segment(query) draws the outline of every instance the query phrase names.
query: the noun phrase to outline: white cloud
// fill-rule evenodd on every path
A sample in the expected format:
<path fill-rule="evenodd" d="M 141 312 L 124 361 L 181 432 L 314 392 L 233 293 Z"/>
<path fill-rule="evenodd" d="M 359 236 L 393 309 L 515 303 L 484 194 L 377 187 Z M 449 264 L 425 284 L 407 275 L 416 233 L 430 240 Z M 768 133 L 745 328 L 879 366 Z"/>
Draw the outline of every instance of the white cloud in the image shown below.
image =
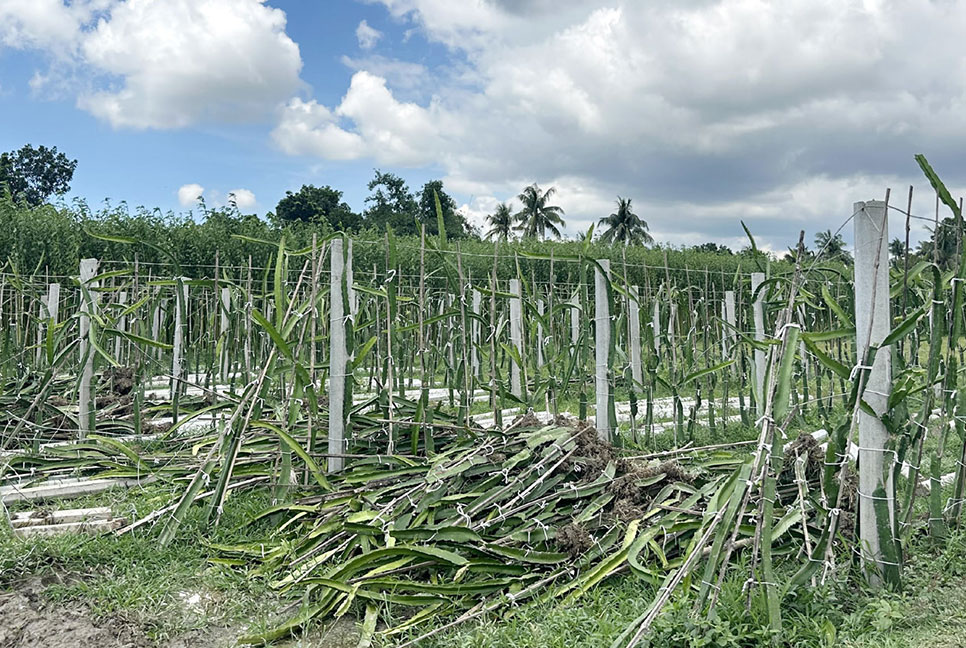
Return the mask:
<path fill-rule="evenodd" d="M 360 134 L 347 132 L 338 126 L 338 117 L 324 106 L 313 100 L 307 102 L 295 97 L 284 107 L 279 125 L 272 131 L 272 136 L 277 145 L 287 153 L 295 155 L 315 155 L 332 160 L 348 160 L 362 158 L 368 149 Z"/>
<path fill-rule="evenodd" d="M 568 231 L 574 234 L 608 213 L 617 194 L 633 199 L 659 239 L 684 242 L 700 238 L 741 241 L 740 218 L 750 221 L 780 248 L 798 234 L 786 225 L 814 230 L 838 226 L 852 201 L 882 196 L 886 182 L 923 184 L 911 154 L 924 150 L 946 175 L 966 174 L 966 161 L 958 153 L 966 144 L 966 52 L 961 51 L 959 34 L 966 30 L 966 2 L 855 0 L 721 0 L 644 2 L 585 0 L 369 0 L 383 4 L 392 16 L 451 49 L 453 65 L 427 73 L 434 95 L 423 102 L 403 101 L 412 92 L 377 61 L 354 60 L 355 75 L 342 102 L 332 108 L 313 103 L 311 114 L 286 110 L 274 137 L 283 150 L 341 159 L 370 158 L 381 164 L 442 167 L 448 187 L 466 197 L 467 210 L 483 212 L 493 200 L 511 197 L 532 180 L 558 187 L 557 203 L 567 210 Z M 833 200 L 821 191 L 842 191 Z"/>
<path fill-rule="evenodd" d="M 341 57 L 342 64 L 355 71 L 365 71 L 375 76 L 383 78 L 396 90 L 409 90 L 425 85 L 430 80 L 429 71 L 425 65 L 387 58 L 379 55 L 372 55 L 357 59 L 346 56 Z"/>
<path fill-rule="evenodd" d="M 233 198 L 235 203 L 239 210 L 250 209 L 256 205 L 256 198 L 254 193 L 247 189 L 240 188 L 229 191 L 229 198 Z"/>
<path fill-rule="evenodd" d="M 18 49 L 37 48 L 51 51 L 55 56 L 67 56 L 73 51 L 82 35 L 81 27 L 110 6 L 116 0 L 79 0 L 66 4 L 61 0 L 1 0 L 0 5 L 0 44 Z"/>
<path fill-rule="evenodd" d="M 493 196 L 480 196 L 473 199 L 469 202 L 459 206 L 458 211 L 462 213 L 470 224 L 478 228 L 484 236 L 489 227 L 487 217 L 491 215 L 495 212 L 497 206 L 501 201 Z"/>
<path fill-rule="evenodd" d="M 11 47 L 41 49 L 53 55 L 53 68 L 70 67 L 78 106 L 117 128 L 179 128 L 204 121 L 250 121 L 264 118 L 300 88 L 301 59 L 298 46 L 285 34 L 286 18 L 284 12 L 264 4 L 264 0 L 81 0 L 66 4 L 61 0 L 3 0 L 0 4 L 0 43 Z M 34 86 L 43 85 L 60 74 L 40 74 Z"/>
<path fill-rule="evenodd" d="M 442 149 L 441 138 L 447 134 L 454 123 L 451 116 L 431 105 L 426 109 L 414 103 L 398 101 L 387 87 L 385 79 L 364 71 L 354 74 L 348 91 L 337 108 L 332 111 L 313 100 L 308 102 L 295 97 L 283 110 L 279 125 L 272 133 L 273 139 L 283 151 L 293 154 L 309 154 L 336 160 L 346 160 L 372 157 L 381 162 L 406 166 L 417 166 L 430 163 Z M 351 130 L 343 127 L 346 121 L 355 127 Z"/>
<path fill-rule="evenodd" d="M 362 20 L 358 25 L 356 31 L 356 35 L 360 48 L 367 50 L 372 49 L 383 35 L 382 32 L 368 25 L 367 20 Z"/>
<path fill-rule="evenodd" d="M 177 192 L 179 204 L 183 207 L 193 207 L 198 203 L 199 199 L 203 197 L 204 191 L 204 187 L 196 183 L 190 183 L 180 187 Z"/>

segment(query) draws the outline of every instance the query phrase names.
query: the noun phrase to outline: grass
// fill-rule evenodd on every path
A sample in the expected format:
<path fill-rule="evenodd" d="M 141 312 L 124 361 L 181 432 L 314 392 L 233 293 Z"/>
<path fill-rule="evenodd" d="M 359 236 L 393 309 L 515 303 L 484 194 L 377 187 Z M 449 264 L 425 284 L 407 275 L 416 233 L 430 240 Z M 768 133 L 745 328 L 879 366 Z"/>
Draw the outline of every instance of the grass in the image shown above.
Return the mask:
<path fill-rule="evenodd" d="M 271 519 L 249 525 L 252 516 L 271 504 L 269 495 L 251 492 L 232 496 L 218 529 L 207 535 L 202 507 L 193 507 L 175 542 L 163 548 L 157 544 L 157 529 L 147 529 L 118 538 L 65 536 L 21 541 L 0 530 L 0 588 L 12 587 L 26 578 L 40 577 L 46 586 L 42 595 L 51 602 L 83 602 L 95 617 L 119 617 L 143 627 L 159 642 L 212 627 L 234 627 L 235 633 L 264 631 L 286 616 L 281 609 L 298 602 L 279 599 L 261 579 L 207 562 L 215 553 L 199 541 L 204 536 L 214 543 L 238 543 L 268 536 L 273 526 Z M 939 547 L 920 537 L 913 542 L 905 575 L 906 588 L 902 593 L 856 590 L 856 575 L 846 570 L 835 583 L 791 593 L 783 602 L 784 627 L 778 643 L 784 646 L 872 648 L 876 646 L 944 648 L 966 644 L 966 535 L 956 532 Z M 620 576 L 593 590 L 573 605 L 543 604 L 519 607 L 503 617 L 492 617 L 442 633 L 420 645 L 436 647 L 487 648 L 509 645 L 523 647 L 609 647 L 615 638 L 652 603 L 655 586 L 632 576 Z M 695 648 L 703 646 L 771 647 L 763 600 L 753 596 L 749 611 L 743 587 L 750 571 L 739 559 L 724 586 L 716 620 L 690 618 L 691 598 L 678 595 L 656 624 L 646 645 Z M 156 484 L 149 487 L 87 497 L 60 507 L 112 506 L 116 514 L 134 518 L 166 504 L 181 491 L 178 486 Z M 694 430 L 695 446 L 756 438 L 757 431 L 737 424 L 719 426 L 715 434 L 701 425 Z M 794 426 L 793 433 L 815 430 L 823 423 L 814 409 Z M 671 433 L 656 435 L 651 452 L 672 448 Z M 384 618 L 404 616 L 407 611 L 386 609 Z M 361 616 L 361 609 L 353 609 L 349 614 Z M 780 581 L 790 572 L 779 570 Z M 923 510 L 924 497 L 916 505 Z"/>
<path fill-rule="evenodd" d="M 0 531 L 0 590 L 14 587 L 27 578 L 39 578 L 45 586 L 44 596 L 53 602 L 84 602 L 95 617 L 119 617 L 143 627 L 158 641 L 207 627 L 249 624 L 254 631 L 268 626 L 286 602 L 278 600 L 263 581 L 208 563 L 208 558 L 215 553 L 200 542 L 204 526 L 201 507 L 193 509 L 178 540 L 162 548 L 157 541 L 157 530 L 137 531 L 120 537 L 69 535 L 24 539 L 13 538 L 7 529 Z M 243 542 L 269 533 L 265 525 L 249 524 L 252 515 L 268 506 L 270 500 L 263 494 L 247 493 L 234 496 L 218 528 L 212 533 L 210 542 Z M 102 495 L 72 501 L 65 506 L 76 507 L 111 504 L 116 514 L 136 515 L 169 500 L 173 493 L 158 485 L 146 488 L 114 493 L 110 502 Z"/>
<path fill-rule="evenodd" d="M 0 587 L 8 588 L 29 577 L 40 577 L 46 585 L 42 595 L 51 602 L 83 602 L 95 617 L 118 617 L 140 625 L 158 642 L 213 626 L 262 631 L 280 619 L 280 610 L 293 602 L 279 599 L 263 581 L 207 562 L 214 553 L 202 544 L 202 507 L 194 507 L 177 541 L 166 547 L 157 546 L 157 530 L 146 530 L 119 537 L 61 536 L 20 541 L 0 531 Z M 850 648 L 905 647 L 951 648 L 966 645 L 966 533 L 957 530 L 941 546 L 920 535 L 911 545 L 903 592 L 873 592 L 855 587 L 856 577 L 847 566 L 836 581 L 791 593 L 783 602 L 784 627 L 778 645 L 810 647 L 841 646 Z M 655 586 L 632 576 L 620 576 L 593 590 L 573 605 L 537 604 L 514 609 L 505 617 L 491 617 L 443 633 L 421 644 L 429 647 L 494 648 L 511 645 L 521 648 L 607 647 L 653 600 Z M 722 592 L 716 620 L 690 618 L 690 598 L 678 595 L 655 626 L 647 645 L 675 648 L 772 646 L 763 601 L 756 594 L 748 611 L 743 587 L 749 570 L 740 560 L 732 569 Z M 265 536 L 272 523 L 248 524 L 253 515 L 271 503 L 267 494 L 245 493 L 233 496 L 210 542 L 233 543 Z M 174 492 L 168 486 L 154 485 L 146 488 L 102 494 L 70 502 L 72 507 L 110 504 L 118 514 L 133 516 L 167 502 Z M 726 437 L 739 438 L 749 431 L 731 428 Z"/>
<path fill-rule="evenodd" d="M 966 534 L 961 532 L 951 536 L 943 546 L 931 546 L 926 539 L 916 545 L 906 572 L 906 589 L 902 592 L 876 592 L 856 587 L 857 578 L 847 569 L 836 581 L 790 594 L 783 603 L 784 630 L 775 638 L 767 629 L 767 616 L 762 596 L 753 596 L 749 611 L 743 589 L 748 572 L 747 565 L 737 562 L 723 588 L 716 620 L 690 618 L 690 599 L 680 596 L 667 608 L 642 646 L 669 648 L 734 647 L 749 648 L 778 646 L 869 648 L 960 648 L 966 644 Z M 651 603 L 655 591 L 651 585 L 631 576 L 622 576 L 593 591 L 573 605 L 537 605 L 520 609 L 508 619 L 490 619 L 438 635 L 421 645 L 430 647 L 495 648 L 511 645 L 520 648 L 609 648 L 614 639 Z"/>

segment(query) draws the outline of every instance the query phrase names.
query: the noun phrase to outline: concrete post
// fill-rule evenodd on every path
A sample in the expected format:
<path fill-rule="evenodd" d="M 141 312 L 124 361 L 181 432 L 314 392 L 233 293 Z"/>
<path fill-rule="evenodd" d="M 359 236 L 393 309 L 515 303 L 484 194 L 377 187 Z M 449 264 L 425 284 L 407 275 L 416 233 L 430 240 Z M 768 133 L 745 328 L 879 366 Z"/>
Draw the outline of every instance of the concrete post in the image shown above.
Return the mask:
<path fill-rule="evenodd" d="M 891 325 L 889 285 L 888 222 L 884 201 L 857 202 L 854 207 L 855 259 L 855 293 L 857 360 L 861 366 L 871 344 L 878 346 L 889 333 Z M 880 523 L 891 535 L 894 528 L 894 499 L 891 479 L 885 478 L 893 455 L 884 452 L 888 439 L 888 431 L 880 419 L 861 410 L 858 415 L 859 529 L 863 560 L 869 568 L 867 572 L 870 584 L 881 585 L 882 555 Z M 889 348 L 878 350 L 861 396 L 879 417 L 885 412 L 891 388 L 891 356 Z M 874 504 L 883 497 L 891 519 L 880 520 Z"/>
<path fill-rule="evenodd" d="M 610 313 L 607 286 L 610 267 L 610 262 L 606 258 L 598 261 L 601 267 L 595 267 L 595 351 L 596 425 L 599 437 L 607 441 L 611 440 L 610 401 L 609 365 L 611 329 Z"/>
<path fill-rule="evenodd" d="M 725 294 L 724 308 L 725 314 L 725 320 L 727 324 L 727 329 L 723 337 L 726 342 L 726 355 L 730 355 L 737 341 L 737 333 L 736 328 L 737 324 L 736 315 L 736 308 L 735 291 L 729 289 Z"/>
<path fill-rule="evenodd" d="M 629 301 L 628 318 L 630 353 L 630 359 L 632 378 L 635 384 L 633 389 L 636 391 L 643 381 L 643 375 L 641 351 L 640 330 L 640 292 L 638 286 L 630 286 L 631 295 Z"/>
<path fill-rule="evenodd" d="M 91 321 L 90 317 L 96 307 L 96 282 L 91 281 L 97 273 L 98 259 L 89 258 L 80 260 L 80 283 L 88 292 L 87 297 L 82 293 L 80 301 L 80 356 L 82 363 L 82 369 L 79 387 L 79 410 L 78 414 L 79 428 L 79 437 L 82 441 L 94 429 L 95 423 L 92 413 L 92 397 L 91 386 L 94 364 L 94 351 L 91 342 Z"/>
<path fill-rule="evenodd" d="M 188 286 L 185 282 L 187 278 L 183 277 L 177 281 L 175 288 L 175 300 L 174 305 L 175 309 L 172 366 L 172 375 L 170 391 L 173 404 L 177 403 L 180 396 L 183 392 L 183 380 L 185 371 L 184 364 L 184 329 L 188 300 Z M 174 418 L 177 423 L 177 406 L 174 410 Z"/>
<path fill-rule="evenodd" d="M 763 412 L 764 404 L 764 385 L 766 369 L 766 351 L 755 349 L 754 354 L 754 371 L 755 375 L 754 390 L 756 409 L 759 415 Z M 755 340 L 762 342 L 765 338 L 764 307 L 764 296 L 763 291 L 753 300 L 753 317 L 755 333 Z M 765 279 L 764 273 L 751 273 L 751 287 L 753 296 Z"/>
<path fill-rule="evenodd" d="M 328 455 L 345 455 L 345 416 L 344 412 L 347 362 L 344 304 L 343 297 L 346 293 L 347 272 L 342 239 L 336 238 L 331 241 L 330 326 L 329 418 L 328 439 Z M 329 456 L 327 463 L 327 472 L 338 472 L 344 469 L 344 458 L 340 456 Z"/>
<path fill-rule="evenodd" d="M 220 367 L 222 376 L 222 380 L 227 381 L 231 370 L 230 363 L 231 356 L 228 338 L 230 315 L 230 289 L 227 287 L 222 287 L 220 293 L 220 325 L 219 336 L 222 341 L 222 349 Z M 314 365 L 312 369 L 314 373 Z"/>
<path fill-rule="evenodd" d="M 537 356 L 536 362 L 538 368 L 544 366 L 543 341 L 543 327 L 542 323 L 538 321 L 537 330 L 536 348 Z M 544 301 L 541 299 L 537 299 L 537 312 L 542 318 L 544 315 Z"/>
<path fill-rule="evenodd" d="M 122 340 L 122 336 L 118 336 L 115 338 L 114 357 L 119 363 L 124 364 L 121 360 Z M 127 306 L 128 294 L 126 291 L 119 291 L 118 296 L 117 304 L 122 310 Z M 120 332 L 126 332 L 126 316 L 121 314 L 116 323 L 116 329 Z"/>
<path fill-rule="evenodd" d="M 480 292 L 476 289 L 472 289 L 471 294 L 471 309 L 474 316 L 471 325 L 471 347 L 472 376 L 482 379 L 480 351 L 480 338 L 481 328 L 479 319 L 481 312 L 481 303 L 482 297 Z"/>
<path fill-rule="evenodd" d="M 522 298 L 521 285 L 518 279 L 510 279 L 509 284 L 509 290 L 513 296 L 510 300 L 510 331 L 512 344 L 522 360 L 524 356 L 522 336 Z M 521 374 L 521 368 L 515 360 L 511 360 L 511 393 L 518 398 L 523 398 L 523 390 Z"/>

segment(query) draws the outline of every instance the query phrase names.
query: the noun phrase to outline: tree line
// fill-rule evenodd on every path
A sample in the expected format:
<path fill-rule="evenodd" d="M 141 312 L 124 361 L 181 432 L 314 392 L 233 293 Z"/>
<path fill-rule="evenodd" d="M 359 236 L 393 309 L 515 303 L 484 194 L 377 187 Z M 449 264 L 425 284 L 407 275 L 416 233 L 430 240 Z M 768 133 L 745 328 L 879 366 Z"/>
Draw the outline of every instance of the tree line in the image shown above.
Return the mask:
<path fill-rule="evenodd" d="M 442 180 L 431 180 L 414 193 L 401 176 L 376 169 L 374 177 L 367 185 L 370 194 L 365 200 L 365 209 L 357 214 L 343 199 L 343 192 L 330 186 L 303 185 L 298 191 L 288 191 L 267 218 L 283 223 L 302 222 L 326 226 L 333 231 L 358 232 L 368 228 L 383 231 L 390 227 L 397 235 L 419 235 L 423 227 L 428 235 L 438 235 L 441 226 L 452 239 L 480 238 L 481 234 L 458 208 L 456 201 L 445 190 Z M 36 207 L 68 191 L 77 163 L 55 149 L 42 146 L 35 148 L 29 144 L 18 150 L 0 154 L 0 186 L 14 202 Z M 517 197 L 522 206 L 516 211 L 507 203 L 501 203 L 487 219 L 490 228 L 485 237 L 497 240 L 507 240 L 517 236 L 533 239 L 560 238 L 565 225 L 563 208 L 550 202 L 557 190 L 553 187 L 543 190 L 535 183 L 523 189 Z M 653 242 L 647 223 L 634 213 L 630 199 L 618 197 L 615 212 L 600 220 L 602 242 L 610 244 L 641 245 Z"/>
<path fill-rule="evenodd" d="M 323 233 L 342 231 L 353 233 L 393 231 L 398 236 L 419 236 L 423 227 L 430 236 L 438 235 L 441 224 L 448 238 L 506 241 L 518 238 L 538 241 L 561 237 L 565 225 L 563 208 L 553 203 L 556 187 L 544 189 L 535 183 L 524 188 L 517 197 L 519 208 L 507 202 L 500 203 L 486 219 L 489 228 L 484 234 L 471 224 L 445 189 L 442 180 L 431 180 L 414 193 L 400 175 L 377 170 L 367 186 L 370 193 L 365 200 L 365 209 L 357 214 L 343 199 L 343 192 L 330 186 L 303 185 L 297 192 L 288 191 L 265 219 L 241 215 L 232 204 L 221 210 L 211 210 L 201 204 L 206 223 L 210 218 L 220 230 L 225 220 L 244 224 L 246 229 L 264 229 L 251 219 L 265 220 L 277 230 L 296 225 L 311 226 Z M 52 147 L 26 145 L 17 150 L 0 154 L 0 191 L 9 201 L 8 208 L 18 205 L 29 208 L 41 207 L 53 197 L 68 192 L 78 163 Z M 598 241 L 605 245 L 642 246 L 654 243 L 647 222 L 635 213 L 631 199 L 618 196 L 613 213 L 598 220 Z M 959 225 L 950 217 L 937 222 L 930 237 L 922 240 L 907 252 L 911 259 L 927 259 L 947 269 L 959 255 Z M 814 249 L 805 249 L 808 259 L 850 264 L 851 256 L 840 233 L 827 230 L 814 235 Z M 689 248 L 693 252 L 730 255 L 734 253 L 728 247 L 710 242 Z M 894 260 L 907 257 L 905 241 L 895 238 L 888 245 Z M 100 220 L 120 225 L 119 210 L 106 209 L 100 216 Z M 89 218 L 92 212 L 80 204 L 77 216 L 82 220 Z M 793 261 L 797 251 L 789 249 L 783 260 Z M 179 222 L 179 218 L 171 214 L 166 216 L 169 226 Z M 144 221 L 140 213 L 133 221 Z M 156 232 L 159 224 L 150 226 Z"/>

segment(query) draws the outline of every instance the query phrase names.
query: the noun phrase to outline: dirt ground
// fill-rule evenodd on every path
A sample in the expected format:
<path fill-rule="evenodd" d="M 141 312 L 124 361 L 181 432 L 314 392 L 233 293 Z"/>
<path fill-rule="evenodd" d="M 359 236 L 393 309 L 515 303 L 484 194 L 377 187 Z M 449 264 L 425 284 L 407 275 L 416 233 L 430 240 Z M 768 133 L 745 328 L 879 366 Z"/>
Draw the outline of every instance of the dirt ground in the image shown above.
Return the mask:
<path fill-rule="evenodd" d="M 0 648 L 72 648 L 77 646 L 115 648 L 148 648 L 156 645 L 142 630 L 119 619 L 101 619 L 94 621 L 84 606 L 56 604 L 44 600 L 41 594 L 45 585 L 37 578 L 22 584 L 17 589 L 0 594 Z"/>
<path fill-rule="evenodd" d="M 135 623 L 116 617 L 95 617 L 85 605 L 77 603 L 60 603 L 49 600 L 43 595 L 48 583 L 38 577 L 17 584 L 15 589 L 0 593 L 0 648 L 218 648 L 234 646 L 242 628 L 211 627 L 186 633 L 185 635 L 162 641 L 153 640 L 146 630 Z M 356 646 L 359 636 L 355 620 L 347 619 L 328 628 L 311 631 L 305 636 L 278 643 L 279 648 L 347 648 Z"/>

